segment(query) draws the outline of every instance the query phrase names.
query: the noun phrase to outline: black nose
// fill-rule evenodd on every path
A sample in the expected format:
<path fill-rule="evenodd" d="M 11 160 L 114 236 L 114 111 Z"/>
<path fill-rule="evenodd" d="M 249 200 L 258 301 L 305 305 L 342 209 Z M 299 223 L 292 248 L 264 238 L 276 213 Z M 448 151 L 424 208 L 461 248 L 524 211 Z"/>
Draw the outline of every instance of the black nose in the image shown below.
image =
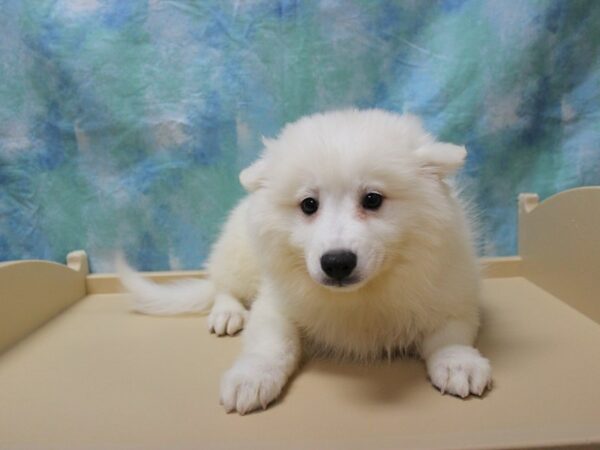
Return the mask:
<path fill-rule="evenodd" d="M 328 276 L 339 281 L 341 281 L 349 276 L 357 265 L 357 257 L 355 253 L 345 250 L 334 250 L 323 254 L 320 261 L 322 269 Z"/>

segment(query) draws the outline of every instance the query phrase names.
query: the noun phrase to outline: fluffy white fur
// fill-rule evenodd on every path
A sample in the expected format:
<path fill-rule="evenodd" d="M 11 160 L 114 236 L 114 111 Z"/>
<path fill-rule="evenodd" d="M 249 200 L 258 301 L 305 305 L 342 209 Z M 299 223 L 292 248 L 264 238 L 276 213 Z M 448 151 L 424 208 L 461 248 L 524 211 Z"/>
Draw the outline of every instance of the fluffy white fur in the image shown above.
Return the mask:
<path fill-rule="evenodd" d="M 491 382 L 490 363 L 473 347 L 479 324 L 479 269 L 473 246 L 469 222 L 448 178 L 461 167 L 466 154 L 465 148 L 436 141 L 426 133 L 417 117 L 375 110 L 347 110 L 309 116 L 285 127 L 277 139 L 264 141 L 265 148 L 259 160 L 241 173 L 240 179 L 249 194 L 233 211 L 208 261 L 208 279 L 171 286 L 156 286 L 123 267 L 123 282 L 135 295 L 137 309 L 143 312 L 165 314 L 205 310 L 212 304 L 208 321 L 210 330 L 219 335 L 234 334 L 244 327 L 242 354 L 222 379 L 221 401 L 226 410 L 243 414 L 274 402 L 299 363 L 303 346 L 328 355 L 368 360 L 402 351 L 418 352 L 426 362 L 430 381 L 442 391 L 459 396 L 481 395 Z M 322 254 L 339 249 L 353 252 L 357 256 L 356 267 L 344 283 L 332 283 L 321 265 Z M 383 204 L 376 210 L 363 209 L 362 198 L 371 191 L 383 195 Z M 317 199 L 320 207 L 313 215 L 304 214 L 299 205 L 307 196 Z"/>

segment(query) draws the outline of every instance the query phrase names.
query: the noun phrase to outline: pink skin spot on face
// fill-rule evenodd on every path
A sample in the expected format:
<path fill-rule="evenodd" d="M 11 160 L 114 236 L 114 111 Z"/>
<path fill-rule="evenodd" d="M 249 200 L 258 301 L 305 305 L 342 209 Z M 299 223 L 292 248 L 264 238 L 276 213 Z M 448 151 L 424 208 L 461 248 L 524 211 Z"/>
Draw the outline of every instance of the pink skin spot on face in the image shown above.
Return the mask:
<path fill-rule="evenodd" d="M 358 206 L 356 210 L 356 216 L 359 220 L 364 221 L 368 219 L 369 213 L 365 209 L 360 206 Z"/>

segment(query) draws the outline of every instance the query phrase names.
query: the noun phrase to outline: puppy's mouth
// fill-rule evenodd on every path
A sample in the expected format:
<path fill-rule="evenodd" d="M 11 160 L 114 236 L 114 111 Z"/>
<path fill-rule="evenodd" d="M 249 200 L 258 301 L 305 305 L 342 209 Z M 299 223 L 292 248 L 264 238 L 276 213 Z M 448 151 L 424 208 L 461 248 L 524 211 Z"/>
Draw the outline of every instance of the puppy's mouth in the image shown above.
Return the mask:
<path fill-rule="evenodd" d="M 347 278 L 341 279 L 336 279 L 329 277 L 323 277 L 320 283 L 325 286 L 334 290 L 339 291 L 348 291 L 353 290 L 360 286 L 362 281 L 361 277 L 357 276 L 352 276 Z"/>

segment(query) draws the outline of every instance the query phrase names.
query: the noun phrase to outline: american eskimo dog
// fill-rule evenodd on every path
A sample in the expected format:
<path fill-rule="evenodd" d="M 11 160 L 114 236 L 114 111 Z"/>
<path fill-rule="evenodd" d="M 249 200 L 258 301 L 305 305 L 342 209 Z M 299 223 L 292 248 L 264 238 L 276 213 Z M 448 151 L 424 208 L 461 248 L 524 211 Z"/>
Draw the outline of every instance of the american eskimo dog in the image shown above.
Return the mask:
<path fill-rule="evenodd" d="M 490 363 L 473 347 L 479 324 L 480 274 L 468 219 L 449 178 L 462 165 L 467 152 L 463 147 L 434 141 L 416 117 L 377 110 L 345 110 L 308 116 L 286 126 L 276 139 L 264 139 L 264 149 L 258 160 L 239 174 L 241 183 L 249 194 L 232 212 L 207 264 L 208 278 L 165 286 L 151 283 L 125 267 L 121 267 L 123 284 L 134 294 L 136 310 L 151 314 L 170 314 L 211 309 L 207 320 L 211 333 L 232 335 L 244 328 L 242 354 L 222 378 L 221 402 L 225 409 L 243 414 L 273 403 L 300 362 L 303 347 L 335 356 L 369 360 L 400 351 L 414 351 L 424 359 L 430 380 L 440 391 L 460 396 L 481 395 L 491 382 Z"/>

